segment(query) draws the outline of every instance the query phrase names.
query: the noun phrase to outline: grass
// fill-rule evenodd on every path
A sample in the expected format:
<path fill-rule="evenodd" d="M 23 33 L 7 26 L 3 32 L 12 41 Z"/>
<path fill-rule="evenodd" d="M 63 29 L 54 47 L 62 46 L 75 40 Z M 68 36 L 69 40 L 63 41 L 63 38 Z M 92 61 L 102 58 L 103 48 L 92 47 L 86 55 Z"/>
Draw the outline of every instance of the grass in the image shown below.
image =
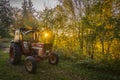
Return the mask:
<path fill-rule="evenodd" d="M 24 58 L 22 61 L 20 65 L 12 66 L 14 65 L 9 64 L 8 59 L 8 55 L 9 57 L 8 53 L 4 53 L 4 52 L 0 50 L 0 80 L 120 80 L 120 78 L 119 74 L 116 74 L 102 70 L 98 70 L 93 68 L 85 67 L 86 65 L 81 64 L 81 62 L 77 63 L 78 62 L 62 59 L 61 59 L 59 64 L 55 66 L 49 64 L 47 60 L 46 61 L 42 61 L 38 63 L 37 68 L 37 73 L 35 74 L 31 74 L 27 73 L 24 67 Z"/>

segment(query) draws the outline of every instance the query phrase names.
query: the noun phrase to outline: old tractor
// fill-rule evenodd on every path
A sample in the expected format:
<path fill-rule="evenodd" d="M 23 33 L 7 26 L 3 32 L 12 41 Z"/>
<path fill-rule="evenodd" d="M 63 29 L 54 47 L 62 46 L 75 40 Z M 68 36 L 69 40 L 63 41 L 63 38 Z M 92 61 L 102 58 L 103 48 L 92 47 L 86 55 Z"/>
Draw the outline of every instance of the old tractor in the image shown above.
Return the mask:
<path fill-rule="evenodd" d="M 20 63 L 21 61 L 22 55 L 26 56 L 25 57 L 25 65 L 24 63 L 26 71 L 30 73 L 35 73 L 37 68 L 37 62 L 48 59 L 49 63 L 53 65 L 57 65 L 59 61 L 59 58 L 57 54 L 53 52 L 52 53 L 52 48 L 54 39 L 54 35 L 52 31 L 48 30 L 42 31 L 30 29 L 22 28 L 18 29 L 15 32 L 14 40 L 11 41 L 9 55 L 9 60 L 11 64 L 15 65 Z"/>

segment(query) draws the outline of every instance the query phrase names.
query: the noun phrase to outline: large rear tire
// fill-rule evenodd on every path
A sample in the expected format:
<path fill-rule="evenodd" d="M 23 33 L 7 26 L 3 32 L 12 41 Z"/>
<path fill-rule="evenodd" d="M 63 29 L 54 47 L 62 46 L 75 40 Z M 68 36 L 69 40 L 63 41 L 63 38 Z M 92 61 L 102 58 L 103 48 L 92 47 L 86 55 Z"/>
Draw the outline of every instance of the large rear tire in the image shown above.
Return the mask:
<path fill-rule="evenodd" d="M 20 44 L 16 43 L 11 43 L 10 47 L 9 58 L 10 63 L 16 65 L 14 64 L 19 64 L 21 61 L 21 52 L 22 54 Z"/>
<path fill-rule="evenodd" d="M 49 63 L 53 65 L 57 65 L 59 62 L 59 56 L 56 54 L 54 53 L 53 52 L 49 58 Z"/>
<path fill-rule="evenodd" d="M 25 68 L 28 73 L 35 73 L 37 68 L 37 66 L 35 58 L 32 56 L 28 56 L 25 61 Z"/>

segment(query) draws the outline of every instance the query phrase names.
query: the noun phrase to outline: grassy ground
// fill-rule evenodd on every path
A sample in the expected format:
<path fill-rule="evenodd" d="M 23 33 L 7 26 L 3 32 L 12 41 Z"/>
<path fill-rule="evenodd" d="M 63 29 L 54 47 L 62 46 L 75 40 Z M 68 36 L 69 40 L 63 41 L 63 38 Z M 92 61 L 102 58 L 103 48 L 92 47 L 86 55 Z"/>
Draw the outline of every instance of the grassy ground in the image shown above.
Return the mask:
<path fill-rule="evenodd" d="M 8 58 L 8 53 L 4 53 L 4 52 L 0 50 L 0 80 L 120 80 L 120 78 L 119 74 L 117 74 L 101 70 L 91 69 L 93 68 L 87 68 L 83 66 L 77 64 L 77 62 L 68 60 L 65 60 L 61 59 L 59 64 L 56 66 L 50 65 L 48 62 L 48 61 L 39 62 L 37 66 L 38 67 L 37 69 L 37 73 L 35 74 L 30 74 L 25 71 L 24 64 L 24 58 L 21 64 L 16 66 L 14 66 L 10 64 L 9 65 Z"/>

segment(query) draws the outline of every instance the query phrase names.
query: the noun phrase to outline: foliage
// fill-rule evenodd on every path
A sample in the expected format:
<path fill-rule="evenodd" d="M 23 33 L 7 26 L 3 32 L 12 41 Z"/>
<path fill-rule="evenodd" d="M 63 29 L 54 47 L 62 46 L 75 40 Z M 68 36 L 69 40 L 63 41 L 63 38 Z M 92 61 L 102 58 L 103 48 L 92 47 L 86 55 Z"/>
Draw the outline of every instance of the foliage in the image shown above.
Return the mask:
<path fill-rule="evenodd" d="M 33 2 L 32 4 L 31 0 L 28 1 L 24 0 L 24 2 L 22 4 L 22 16 L 23 26 L 26 27 L 34 27 L 32 28 L 37 27 L 37 22 L 35 16 L 34 17 L 35 9 L 33 7 Z"/>
<path fill-rule="evenodd" d="M 10 28 L 11 33 L 13 34 L 15 30 L 15 29 L 23 27 L 31 28 L 30 29 L 38 27 L 38 23 L 36 18 L 34 14 L 37 13 L 35 9 L 33 7 L 33 2 L 32 4 L 31 0 L 25 1 L 27 0 L 24 0 L 21 7 L 23 8 L 21 9 L 20 9 L 16 7 L 14 7 L 11 9 L 14 14 L 13 15 L 13 19 L 14 19 L 13 23 Z"/>
<path fill-rule="evenodd" d="M 69 1 L 65 0 L 61 0 L 59 1 L 63 4 L 60 6 L 58 6 L 53 10 L 59 14 L 56 15 L 59 19 L 58 26 L 56 23 L 52 26 L 56 25 L 60 28 L 55 28 L 56 33 L 57 32 L 55 45 L 55 49 L 61 50 L 64 56 L 73 56 L 77 58 L 84 59 L 79 57 L 83 57 L 87 59 L 89 58 L 98 60 L 102 60 L 102 58 L 105 58 L 106 60 L 110 59 L 114 59 L 112 58 L 119 60 L 119 57 L 115 57 L 115 55 L 118 56 L 120 55 L 118 48 L 116 51 L 115 47 L 116 49 L 119 45 L 119 22 L 119 11 L 120 11 L 119 7 L 120 7 L 118 2 L 120 1 L 116 0 L 108 0 L 104 1 L 98 0 L 84 1 L 74 0 L 70 0 L 69 4 L 66 3 Z M 60 15 L 65 15 L 65 17 L 60 17 Z M 58 21 L 57 18 L 55 22 L 57 22 Z M 62 22 L 60 21 L 64 20 L 64 22 Z M 117 46 L 115 45 L 118 44 Z M 77 55 L 74 54 L 79 54 Z M 114 11 L 115 10 L 117 11 Z M 59 27 L 60 26 L 62 27 Z"/>
<path fill-rule="evenodd" d="M 8 0 L 0 0 L 0 37 L 9 37 L 9 33 L 8 33 L 10 25 L 11 25 L 12 21 L 13 21 L 11 8 L 10 3 Z"/>

